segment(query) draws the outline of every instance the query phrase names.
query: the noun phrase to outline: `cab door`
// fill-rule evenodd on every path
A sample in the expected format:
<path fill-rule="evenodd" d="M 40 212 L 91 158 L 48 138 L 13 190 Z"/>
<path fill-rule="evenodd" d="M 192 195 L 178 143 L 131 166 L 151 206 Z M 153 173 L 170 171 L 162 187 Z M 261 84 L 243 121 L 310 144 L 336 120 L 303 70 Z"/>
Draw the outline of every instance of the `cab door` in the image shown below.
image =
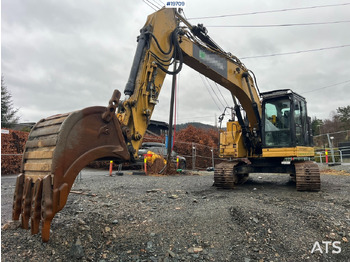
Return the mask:
<path fill-rule="evenodd" d="M 292 118 L 293 116 L 291 108 L 292 104 L 290 96 L 284 96 L 282 97 L 278 97 L 271 99 L 265 100 L 263 104 L 263 147 L 271 147 L 269 148 L 278 147 L 289 147 L 293 146 L 293 138 Z"/>
<path fill-rule="evenodd" d="M 309 146 L 313 143 L 311 143 L 310 134 L 310 125 L 309 120 L 307 114 L 306 101 L 296 96 L 294 97 L 293 106 L 293 113 L 294 117 L 293 118 L 294 134 L 295 134 L 294 138 L 294 142 L 295 146 Z"/>

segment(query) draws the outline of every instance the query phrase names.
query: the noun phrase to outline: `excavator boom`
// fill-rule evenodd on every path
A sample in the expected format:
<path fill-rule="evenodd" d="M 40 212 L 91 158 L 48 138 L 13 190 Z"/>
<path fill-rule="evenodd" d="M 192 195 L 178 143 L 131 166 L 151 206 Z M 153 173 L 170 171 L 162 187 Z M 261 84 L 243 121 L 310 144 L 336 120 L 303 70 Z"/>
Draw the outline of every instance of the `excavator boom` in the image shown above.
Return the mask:
<path fill-rule="evenodd" d="M 162 9 L 150 15 L 138 38 L 138 43 L 128 82 L 123 93 L 130 97 L 124 101 L 122 106 L 119 110 L 118 116 L 122 123 L 132 135 L 129 143 L 135 149 L 132 154 L 136 155 L 147 127 L 163 83 L 166 74 L 177 74 L 185 64 L 221 85 L 231 92 L 238 116 L 241 114 L 240 106 L 246 113 L 249 124 L 244 123 L 242 115 L 239 119 L 245 138 L 245 145 L 250 154 L 260 150 L 258 145 L 260 138 L 252 136 L 252 131 L 259 133 L 262 110 L 259 95 L 249 71 L 238 58 L 229 53 L 224 52 L 207 34 L 206 29 L 202 26 L 193 26 L 174 9 Z M 167 69 L 175 60 L 179 60 L 179 66 L 172 72 Z M 186 26 L 181 26 L 181 22 Z"/>

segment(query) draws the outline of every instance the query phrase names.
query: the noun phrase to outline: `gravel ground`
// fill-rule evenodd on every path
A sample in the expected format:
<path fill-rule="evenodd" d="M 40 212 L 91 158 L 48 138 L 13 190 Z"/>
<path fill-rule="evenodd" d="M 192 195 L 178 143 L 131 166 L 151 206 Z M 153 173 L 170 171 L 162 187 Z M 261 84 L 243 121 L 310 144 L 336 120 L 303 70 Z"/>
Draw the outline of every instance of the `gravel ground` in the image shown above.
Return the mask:
<path fill-rule="evenodd" d="M 20 228 L 18 223 L 8 222 L 11 218 L 12 197 L 15 183 L 15 176 L 3 176 L 1 182 L 2 261 L 200 261 L 350 261 L 350 185 L 349 166 L 342 166 L 347 172 L 322 169 L 322 190 L 318 192 L 297 192 L 287 175 L 253 174 L 246 184 L 240 186 L 233 190 L 222 190 L 212 187 L 213 173 L 201 172 L 194 175 L 158 176 L 136 176 L 124 171 L 124 176 L 107 177 L 107 171 L 88 169 L 82 170 L 82 179 L 76 181 L 73 190 L 84 194 L 71 193 L 63 210 L 56 215 L 52 223 L 51 237 L 49 243 L 42 243 L 40 235 L 31 236 L 29 231 Z"/>

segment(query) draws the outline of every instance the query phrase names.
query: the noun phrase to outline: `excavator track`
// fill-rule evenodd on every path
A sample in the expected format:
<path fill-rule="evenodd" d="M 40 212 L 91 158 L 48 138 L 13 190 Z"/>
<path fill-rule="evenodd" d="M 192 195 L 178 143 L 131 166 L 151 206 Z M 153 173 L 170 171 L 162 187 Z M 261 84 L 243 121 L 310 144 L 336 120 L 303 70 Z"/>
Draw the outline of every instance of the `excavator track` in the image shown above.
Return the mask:
<path fill-rule="evenodd" d="M 130 159 L 130 155 L 126 145 L 124 136 L 119 121 L 116 116 L 115 112 L 120 96 L 120 92 L 115 90 L 108 107 L 91 107 L 69 113 L 52 116 L 38 122 L 32 130 L 27 141 L 22 161 L 21 173 L 17 178 L 14 195 L 12 216 L 13 220 L 21 220 L 22 228 L 27 229 L 31 228 L 31 233 L 36 235 L 40 230 L 40 221 L 42 240 L 46 243 L 49 239 L 51 222 L 54 217 L 65 205 L 71 188 L 80 170 L 93 160 L 104 158 L 116 159 L 122 162 Z"/>
<path fill-rule="evenodd" d="M 320 191 L 321 187 L 320 174 L 319 169 L 317 164 L 312 162 L 313 161 L 299 161 L 301 162 L 296 161 L 295 163 L 294 161 L 295 171 L 295 175 L 296 189 L 299 191 Z"/>
<path fill-rule="evenodd" d="M 241 163 L 238 161 L 234 161 L 236 162 L 223 162 L 215 166 L 214 177 L 214 186 L 221 188 L 229 189 L 233 189 L 237 184 L 242 184 L 248 180 L 248 174 L 235 174 L 234 169 L 234 167 Z"/>

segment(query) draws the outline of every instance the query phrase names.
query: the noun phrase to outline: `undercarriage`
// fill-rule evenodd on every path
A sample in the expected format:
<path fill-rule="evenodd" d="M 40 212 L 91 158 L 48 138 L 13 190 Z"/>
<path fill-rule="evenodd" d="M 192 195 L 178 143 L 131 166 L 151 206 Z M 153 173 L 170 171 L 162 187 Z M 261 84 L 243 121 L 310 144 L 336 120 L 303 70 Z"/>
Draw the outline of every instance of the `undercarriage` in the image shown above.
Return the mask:
<path fill-rule="evenodd" d="M 320 191 L 320 173 L 317 164 L 310 161 L 298 160 L 292 161 L 286 165 L 282 163 L 283 158 L 264 158 L 262 159 L 239 159 L 241 160 L 223 162 L 215 166 L 214 179 L 214 186 L 221 188 L 232 189 L 237 185 L 246 182 L 250 173 L 274 173 L 289 174 L 294 182 L 296 183 L 296 189 L 299 191 Z"/>

